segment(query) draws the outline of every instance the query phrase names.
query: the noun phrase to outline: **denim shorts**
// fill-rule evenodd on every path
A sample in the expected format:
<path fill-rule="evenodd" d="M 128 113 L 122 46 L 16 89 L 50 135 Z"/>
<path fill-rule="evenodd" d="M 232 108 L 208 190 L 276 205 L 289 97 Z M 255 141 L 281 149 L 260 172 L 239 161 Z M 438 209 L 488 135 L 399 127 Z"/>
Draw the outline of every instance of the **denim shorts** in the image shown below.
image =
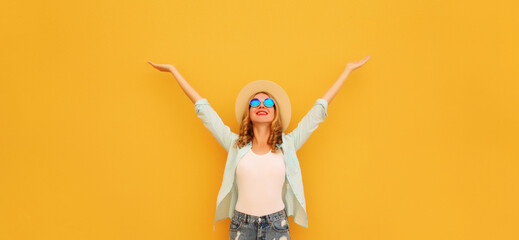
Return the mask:
<path fill-rule="evenodd" d="M 258 240 L 270 240 L 274 239 L 279 240 L 290 240 L 290 235 L 288 219 L 285 208 L 281 210 L 267 215 L 259 216 L 254 216 L 234 210 L 234 213 L 231 219 L 229 231 L 229 239 L 236 240 L 240 239 L 245 240 L 253 239 Z"/>

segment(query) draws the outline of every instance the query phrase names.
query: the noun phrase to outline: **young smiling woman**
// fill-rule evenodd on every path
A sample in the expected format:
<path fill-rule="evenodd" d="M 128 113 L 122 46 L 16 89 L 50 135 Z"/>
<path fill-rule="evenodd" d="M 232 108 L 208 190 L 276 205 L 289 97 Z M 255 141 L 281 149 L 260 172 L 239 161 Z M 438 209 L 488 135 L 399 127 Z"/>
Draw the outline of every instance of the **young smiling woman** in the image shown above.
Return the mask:
<path fill-rule="evenodd" d="M 201 97 L 187 82 L 172 64 L 158 64 L 148 61 L 148 63 L 158 70 L 172 73 L 182 89 L 195 105 L 197 115 L 218 141 L 228 152 L 228 156 L 222 184 L 218 195 L 215 222 L 231 217 L 229 228 L 229 239 L 255 239 L 259 236 L 268 239 L 291 239 L 287 216 L 293 216 L 296 223 L 308 227 L 305 201 L 299 164 L 295 153 L 317 127 L 327 116 L 327 107 L 339 90 L 350 73 L 364 64 L 372 56 L 367 56 L 361 60 L 348 63 L 340 76 L 315 104 L 299 123 L 297 128 L 288 134 L 284 133 L 290 120 L 291 110 L 289 99 L 280 86 L 270 81 L 260 80 L 250 83 L 242 89 L 236 102 L 236 115 L 241 128 L 239 134 L 231 132 L 229 127 L 225 125 L 206 99 Z"/>

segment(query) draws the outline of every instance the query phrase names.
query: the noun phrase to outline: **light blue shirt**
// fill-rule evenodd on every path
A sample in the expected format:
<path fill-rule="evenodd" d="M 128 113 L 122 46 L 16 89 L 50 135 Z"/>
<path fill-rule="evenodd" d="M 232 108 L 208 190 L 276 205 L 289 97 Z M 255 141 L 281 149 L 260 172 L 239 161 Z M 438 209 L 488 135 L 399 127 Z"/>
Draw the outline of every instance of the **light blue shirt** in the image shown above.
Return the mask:
<path fill-rule="evenodd" d="M 315 103 L 310 110 L 301 120 L 296 128 L 289 134 L 282 133 L 282 144 L 276 144 L 283 150 L 285 165 L 285 181 L 282 192 L 282 197 L 285 207 L 288 216 L 293 216 L 294 222 L 304 227 L 308 228 L 308 224 L 305 199 L 300 166 L 296 153 L 317 127 L 319 123 L 323 122 L 327 116 L 327 110 L 328 102 L 320 97 Z M 238 139 L 239 135 L 231 131 L 229 127 L 224 123 L 205 98 L 198 100 L 195 104 L 195 110 L 197 115 L 202 121 L 204 125 L 212 134 L 216 139 L 220 145 L 224 147 L 228 153 L 222 182 L 217 199 L 215 219 L 213 229 L 214 231 L 217 222 L 228 217 L 231 218 L 234 211 L 237 200 L 238 194 L 235 175 L 235 171 L 239 161 L 251 148 L 251 143 L 239 149 L 233 147 L 235 141 Z"/>

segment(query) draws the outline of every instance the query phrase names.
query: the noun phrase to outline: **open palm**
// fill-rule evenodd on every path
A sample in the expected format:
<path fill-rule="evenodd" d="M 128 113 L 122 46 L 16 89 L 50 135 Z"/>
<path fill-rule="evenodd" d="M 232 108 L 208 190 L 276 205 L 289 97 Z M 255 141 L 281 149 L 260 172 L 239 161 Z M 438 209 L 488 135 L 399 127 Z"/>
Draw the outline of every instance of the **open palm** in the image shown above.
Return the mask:
<path fill-rule="evenodd" d="M 362 59 L 363 60 L 358 60 L 353 62 L 347 63 L 346 66 L 345 70 L 352 71 L 360 67 L 369 60 L 371 56 L 368 56 Z"/>
<path fill-rule="evenodd" d="M 161 71 L 166 72 L 170 72 L 176 69 L 173 65 L 169 64 L 160 64 L 154 63 L 150 61 L 147 62 L 155 68 Z"/>

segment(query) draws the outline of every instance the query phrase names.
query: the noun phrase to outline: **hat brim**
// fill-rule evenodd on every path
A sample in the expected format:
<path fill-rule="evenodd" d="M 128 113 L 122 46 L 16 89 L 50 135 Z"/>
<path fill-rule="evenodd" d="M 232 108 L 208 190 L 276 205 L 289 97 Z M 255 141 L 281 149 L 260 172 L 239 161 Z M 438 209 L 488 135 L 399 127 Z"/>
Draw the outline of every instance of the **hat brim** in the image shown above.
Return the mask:
<path fill-rule="evenodd" d="M 235 103 L 235 108 L 236 118 L 239 125 L 240 125 L 244 114 L 248 109 L 249 103 L 248 101 L 252 94 L 262 91 L 268 92 L 270 94 L 274 97 L 277 104 L 277 110 L 280 111 L 280 116 L 282 120 L 283 132 L 287 129 L 291 119 L 291 106 L 290 101 L 288 96 L 281 86 L 272 81 L 266 80 L 259 80 L 251 82 L 242 88 L 237 97 Z"/>

